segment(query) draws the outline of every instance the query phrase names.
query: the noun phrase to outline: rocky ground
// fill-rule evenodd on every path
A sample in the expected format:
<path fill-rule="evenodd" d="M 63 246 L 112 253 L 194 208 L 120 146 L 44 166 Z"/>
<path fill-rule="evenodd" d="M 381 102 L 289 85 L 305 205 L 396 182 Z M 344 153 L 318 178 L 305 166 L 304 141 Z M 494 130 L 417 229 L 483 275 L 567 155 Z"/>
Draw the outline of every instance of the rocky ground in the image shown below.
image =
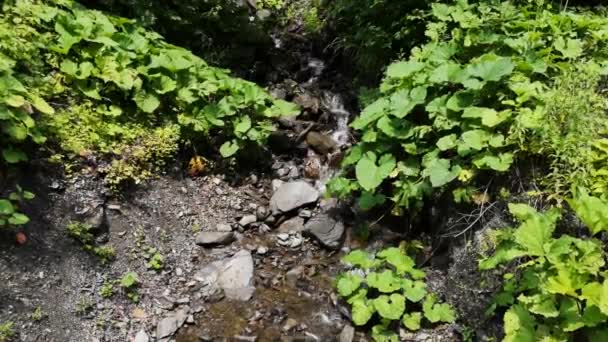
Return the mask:
<path fill-rule="evenodd" d="M 366 221 L 348 205 L 323 197 L 324 187 L 352 140 L 347 125 L 353 108 L 347 80 L 332 71 L 335 67 L 314 56 L 310 47 L 298 37 L 296 26 L 275 39 L 277 52 L 267 81 L 272 95 L 299 103 L 304 111 L 297 118 L 280 119 L 279 130 L 269 140 L 268 163 L 261 171 L 233 172 L 211 166 L 199 177 L 188 177 L 180 165 L 154 180 L 117 194 L 109 192 L 94 165 L 68 178 L 43 163 L 36 169 L 25 172 L 23 185 L 38 196 L 25 210 L 32 219 L 25 232 L 28 240 L 24 245 L 16 245 L 13 233 L 0 232 L 0 322 L 14 321 L 18 341 L 127 341 L 132 342 L 169 341 L 369 341 L 364 329 L 355 330 L 349 322 L 347 309 L 337 300 L 332 283 L 341 267 L 339 258 L 353 248 L 365 248 L 372 251 L 413 238 L 405 233 L 403 222 L 373 219 L 367 239 L 362 239 L 353 229 Z M 466 242 L 452 238 L 440 240 L 440 252 L 432 236 L 427 236 L 428 255 L 419 262 L 427 270 L 429 288 L 456 307 L 461 317 L 457 324 L 439 326 L 412 334 L 401 332 L 403 341 L 462 341 L 464 332 L 479 330 L 478 336 L 494 334 L 482 316 L 492 292 L 477 290 L 483 280 L 477 271 L 477 239 Z M 85 222 L 93 227 L 95 246 L 111 246 L 116 252 L 115 260 L 105 265 L 66 232 L 70 222 Z M 138 280 L 136 287 L 126 288 L 119 281 L 127 272 L 136 272 Z"/>

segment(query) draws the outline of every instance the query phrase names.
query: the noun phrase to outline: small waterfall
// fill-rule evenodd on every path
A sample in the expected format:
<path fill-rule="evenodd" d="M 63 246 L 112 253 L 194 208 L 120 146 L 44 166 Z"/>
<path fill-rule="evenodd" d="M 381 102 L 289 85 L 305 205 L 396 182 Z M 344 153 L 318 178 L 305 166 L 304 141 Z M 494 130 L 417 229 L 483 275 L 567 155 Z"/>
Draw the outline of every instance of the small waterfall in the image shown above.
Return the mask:
<path fill-rule="evenodd" d="M 349 136 L 350 136 L 348 124 L 351 114 L 345 107 L 343 99 L 341 95 L 328 91 L 323 91 L 323 98 L 322 96 L 323 105 L 327 111 L 331 114 L 331 118 L 333 122 L 333 128 L 331 133 L 331 137 L 337 144 L 341 148 L 345 146 L 349 143 Z M 319 178 L 316 183 L 316 187 L 323 192 L 328 181 L 337 174 L 338 170 L 330 166 L 329 162 L 321 165 L 320 174 Z"/>

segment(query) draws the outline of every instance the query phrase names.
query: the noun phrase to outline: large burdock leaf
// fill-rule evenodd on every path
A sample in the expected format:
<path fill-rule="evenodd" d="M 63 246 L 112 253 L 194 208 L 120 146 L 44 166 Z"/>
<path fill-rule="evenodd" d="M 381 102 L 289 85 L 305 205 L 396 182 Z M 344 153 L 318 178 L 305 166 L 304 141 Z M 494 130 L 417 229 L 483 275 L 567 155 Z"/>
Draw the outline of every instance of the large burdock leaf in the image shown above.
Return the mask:
<path fill-rule="evenodd" d="M 371 257 L 367 252 L 360 250 L 354 250 L 342 258 L 342 262 L 357 267 L 364 269 L 368 269 L 373 267 L 377 265 L 377 262 L 373 259 Z"/>
<path fill-rule="evenodd" d="M 397 274 L 402 275 L 409 273 L 413 278 L 418 279 L 424 278 L 425 273 L 415 268 L 415 262 L 399 248 L 395 247 L 391 247 L 384 250 L 378 253 L 377 257 L 384 260 L 395 268 Z"/>
<path fill-rule="evenodd" d="M 228 141 L 221 145 L 220 150 L 219 150 L 222 157 L 227 158 L 232 156 L 239 150 L 239 146 L 238 142 L 234 141 Z"/>
<path fill-rule="evenodd" d="M 415 331 L 420 329 L 421 325 L 421 320 L 422 316 L 421 312 L 414 312 L 412 313 L 407 313 L 403 315 L 402 323 L 403 323 L 406 328 L 412 331 Z"/>
<path fill-rule="evenodd" d="M 583 42 L 578 39 L 570 39 L 565 40 L 564 38 L 560 36 L 555 41 L 555 48 L 566 58 L 572 59 L 581 56 L 583 53 Z"/>
<path fill-rule="evenodd" d="M 386 270 L 381 273 L 372 272 L 367 275 L 366 280 L 368 286 L 374 288 L 383 293 L 391 293 L 401 289 L 402 285 L 402 279 L 396 275 L 392 270 Z"/>
<path fill-rule="evenodd" d="M 354 293 L 360 286 L 364 278 L 356 274 L 349 273 L 342 276 L 338 279 L 336 286 L 339 294 L 343 297 L 347 297 Z"/>
<path fill-rule="evenodd" d="M 390 78 L 403 78 L 408 77 L 417 72 L 421 70 L 425 67 L 424 63 L 412 61 L 400 61 L 389 65 L 386 72 L 386 76 Z"/>
<path fill-rule="evenodd" d="M 133 99 L 139 108 L 143 111 L 147 113 L 151 113 L 155 111 L 160 105 L 160 101 L 158 97 L 151 93 L 146 92 L 140 89 L 135 95 Z"/>
<path fill-rule="evenodd" d="M 377 298 L 373 300 L 373 304 L 376 310 L 383 318 L 393 320 L 399 320 L 403 314 L 405 310 L 405 297 L 400 294 L 394 293 L 389 296 L 387 295 L 382 295 Z"/>
<path fill-rule="evenodd" d="M 403 279 L 402 283 L 402 287 L 405 295 L 407 299 L 413 302 L 418 302 L 424 298 L 427 293 L 426 288 L 426 284 L 422 281 L 413 281 L 409 279 Z"/>
<path fill-rule="evenodd" d="M 436 302 L 436 295 L 428 295 L 423 303 L 423 308 L 424 316 L 432 323 L 443 322 L 450 323 L 455 321 L 456 316 L 454 311 L 449 304 L 443 303 L 441 304 Z"/>
<path fill-rule="evenodd" d="M 484 126 L 490 127 L 494 127 L 503 122 L 509 117 L 510 113 L 509 111 L 498 112 L 494 109 L 481 107 L 469 107 L 465 108 L 462 116 L 464 118 L 479 118 Z"/>
<path fill-rule="evenodd" d="M 585 224 L 591 232 L 594 235 L 602 231 L 608 230 L 608 203 L 602 199 L 588 195 L 586 191 L 580 189 L 575 197 L 576 198 L 566 200 L 571 208 L 575 211 L 577 215 Z"/>
<path fill-rule="evenodd" d="M 551 241 L 555 226 L 557 220 L 560 216 L 558 211 L 552 210 L 545 213 L 538 213 L 532 208 L 524 204 L 516 204 L 510 203 L 509 207 L 510 212 L 524 222 L 522 223 L 514 233 L 515 240 L 519 245 L 523 247 L 528 255 L 537 256 L 542 256 L 546 254 L 545 245 Z"/>
<path fill-rule="evenodd" d="M 498 56 L 494 54 L 486 54 L 479 58 L 468 67 L 468 71 L 470 75 L 478 77 L 486 81 L 498 81 L 503 77 L 509 75 L 513 72 L 515 65 L 510 58 Z"/>
<path fill-rule="evenodd" d="M 395 158 L 391 154 L 386 154 L 381 157 L 377 165 L 376 160 L 376 154 L 372 152 L 368 152 L 360 159 L 356 166 L 356 177 L 359 183 L 364 190 L 371 191 L 377 188 L 382 183 L 384 179 L 388 177 L 396 166 Z"/>
<path fill-rule="evenodd" d="M 450 168 L 450 160 L 446 159 L 434 159 L 427 164 L 425 169 L 423 170 L 422 175 L 430 178 L 431 183 L 433 187 L 440 187 L 448 183 L 457 178 L 461 170 L 460 166 L 456 165 Z"/>
<path fill-rule="evenodd" d="M 504 342 L 535 342 L 535 322 L 533 317 L 522 305 L 514 305 L 504 314 L 504 327 L 505 335 Z"/>

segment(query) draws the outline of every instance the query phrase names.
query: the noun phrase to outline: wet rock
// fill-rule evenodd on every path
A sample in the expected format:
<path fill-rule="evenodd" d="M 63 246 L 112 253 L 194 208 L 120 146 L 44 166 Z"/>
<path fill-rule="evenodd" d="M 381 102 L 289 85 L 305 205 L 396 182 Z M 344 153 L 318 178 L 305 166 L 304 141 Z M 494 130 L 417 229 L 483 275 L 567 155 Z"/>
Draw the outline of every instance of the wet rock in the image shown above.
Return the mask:
<path fill-rule="evenodd" d="M 311 156 L 306 159 L 304 163 L 304 177 L 312 179 L 316 179 L 320 178 L 321 170 L 322 167 L 320 158 L 317 156 Z"/>
<path fill-rule="evenodd" d="M 306 143 L 313 149 L 318 153 L 324 155 L 332 152 L 338 148 L 337 143 L 329 136 L 319 132 L 311 131 L 306 136 Z"/>
<path fill-rule="evenodd" d="M 294 217 L 282 223 L 279 228 L 278 231 L 280 233 L 301 232 L 304 228 L 304 219 L 301 217 Z"/>
<path fill-rule="evenodd" d="M 217 224 L 216 227 L 216 231 L 219 232 L 231 232 L 232 230 L 232 229 L 231 225 L 227 224 Z"/>
<path fill-rule="evenodd" d="M 291 330 L 296 327 L 298 323 L 297 322 L 295 319 L 289 318 L 281 329 L 285 332 L 287 332 Z"/>
<path fill-rule="evenodd" d="M 196 279 L 203 283 L 206 287 L 204 291 L 206 295 L 214 293 L 216 288 L 223 290 L 226 297 L 230 299 L 245 301 L 250 299 L 255 290 L 254 283 L 254 267 L 252 255 L 249 251 L 241 250 L 232 257 L 217 261 L 208 265 L 198 272 Z"/>
<path fill-rule="evenodd" d="M 352 342 L 354 338 L 355 331 L 354 327 L 350 326 L 351 325 L 345 325 L 342 331 L 339 336 L 339 342 Z"/>
<path fill-rule="evenodd" d="M 197 234 L 196 239 L 196 244 L 202 246 L 207 246 L 224 245 L 228 244 L 232 242 L 236 239 L 235 235 L 232 231 L 228 232 L 217 231 L 215 232 L 201 232 Z"/>
<path fill-rule="evenodd" d="M 295 181 L 282 184 L 273 195 L 270 201 L 270 206 L 273 213 L 285 213 L 303 206 L 317 201 L 319 197 L 319 192 L 309 184 L 303 181 Z"/>
<path fill-rule="evenodd" d="M 293 99 L 293 102 L 299 105 L 302 109 L 307 110 L 312 113 L 316 115 L 319 111 L 320 105 L 320 101 L 317 97 L 311 96 L 313 95 L 306 93 L 304 93 L 297 96 Z"/>
<path fill-rule="evenodd" d="M 162 319 L 157 325 L 156 331 L 156 335 L 157 339 L 165 338 L 173 335 L 177 330 L 179 328 L 177 324 L 178 323 L 176 317 L 172 315 Z"/>
<path fill-rule="evenodd" d="M 298 266 L 294 268 L 293 268 L 286 273 L 285 278 L 288 283 L 294 285 L 297 281 L 297 280 L 301 278 L 305 271 L 305 267 L 303 266 Z"/>
<path fill-rule="evenodd" d="M 315 238 L 324 246 L 333 249 L 337 249 L 340 247 L 341 241 L 344 231 L 344 225 L 342 222 L 335 219 L 327 213 L 322 213 L 310 219 L 306 224 L 303 231 L 304 234 L 309 235 Z"/>
<path fill-rule="evenodd" d="M 264 221 L 269 215 L 270 214 L 268 210 L 265 206 L 258 206 L 256 210 L 256 216 L 259 221 Z"/>
<path fill-rule="evenodd" d="M 280 187 L 284 184 L 284 181 L 283 181 L 279 179 L 275 179 L 271 182 L 273 193 L 277 192 Z"/>
<path fill-rule="evenodd" d="M 250 215 L 246 215 L 242 217 L 239 221 L 239 225 L 243 227 L 246 227 L 258 221 L 256 215 L 252 215 L 254 214 Z"/>
<path fill-rule="evenodd" d="M 136 335 L 134 339 L 134 342 L 149 342 L 149 337 L 147 333 L 142 329 Z"/>

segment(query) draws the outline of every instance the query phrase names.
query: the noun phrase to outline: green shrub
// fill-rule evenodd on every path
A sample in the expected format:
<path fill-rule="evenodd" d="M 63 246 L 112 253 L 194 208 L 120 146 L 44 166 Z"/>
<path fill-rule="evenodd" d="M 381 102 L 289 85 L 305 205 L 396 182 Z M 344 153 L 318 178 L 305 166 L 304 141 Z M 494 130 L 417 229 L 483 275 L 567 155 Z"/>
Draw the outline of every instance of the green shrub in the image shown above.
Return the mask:
<path fill-rule="evenodd" d="M 452 308 L 447 304 L 438 303 L 436 296 L 427 292 L 424 280 L 425 273 L 415 267 L 414 261 L 399 248 L 389 248 L 379 252 L 374 256 L 360 250 L 356 250 L 343 257 L 342 261 L 355 268 L 338 276 L 336 286 L 340 297 L 344 298 L 351 308 L 353 324 L 360 326 L 365 325 L 369 322 L 376 322 L 372 329 L 372 338 L 376 341 L 398 341 L 398 337 L 391 329 L 400 324 L 409 330 L 415 331 L 421 328 L 423 318 L 430 323 L 451 322 L 455 321 L 455 314 Z"/>
<path fill-rule="evenodd" d="M 116 256 L 115 250 L 111 247 L 107 246 L 96 246 L 95 241 L 94 228 L 89 224 L 78 222 L 70 222 L 67 227 L 68 235 L 80 242 L 84 250 L 98 257 L 101 263 L 104 264 L 114 260 Z"/>
<path fill-rule="evenodd" d="M 141 181 L 162 167 L 165 159 L 175 152 L 179 140 L 205 141 L 221 147 L 218 151 L 225 157 L 232 157 L 245 145 L 262 145 L 274 127 L 272 121 L 276 116 L 299 112 L 294 105 L 272 98 L 261 88 L 250 82 L 230 76 L 228 71 L 213 67 L 186 50 L 166 43 L 160 35 L 144 29 L 132 20 L 106 15 L 98 11 L 88 10 L 71 1 L 53 1 L 19 0 L 4 3 L 0 20 L 1 36 L 0 49 L 0 103 L 0 141 L 3 163 L 16 163 L 27 159 L 22 146 L 29 141 L 40 144 L 49 138 L 52 143 L 44 146 L 51 148 L 60 147 L 58 154 L 67 165 L 74 157 L 96 155 L 110 160 L 111 166 L 106 169 L 111 185 L 130 180 Z M 52 99 L 52 108 L 43 98 Z"/>
<path fill-rule="evenodd" d="M 404 210 L 420 208 L 423 199 L 432 194 L 436 197 L 446 190 L 453 190 L 455 197 L 462 197 L 482 171 L 503 172 L 509 169 L 516 155 L 522 130 L 531 129 L 549 119 L 545 92 L 555 76 L 575 70 L 577 64 L 587 60 L 600 73 L 604 73 L 608 50 L 604 46 L 606 17 L 589 12 L 555 12 L 533 5 L 514 5 L 509 2 L 469 4 L 464 0 L 454 5 L 433 4 L 432 9 L 434 20 L 428 23 L 426 33 L 431 42 L 413 49 L 411 59 L 390 64 L 380 87 L 381 97 L 364 109 L 351 125 L 362 134 L 361 141 L 350 152 L 343 162 L 346 173 L 329 184 L 329 191 L 341 197 L 353 192 L 359 193 L 359 204 L 364 210 L 383 203 L 390 197 L 397 215 Z"/>
<path fill-rule="evenodd" d="M 356 65 L 355 72 L 367 79 L 375 80 L 386 65 L 397 58 L 402 54 L 406 54 L 415 46 L 425 41 L 424 30 L 424 18 L 430 2 L 411 0 L 394 1 L 388 0 L 362 0 L 358 1 L 344 0 L 326 1 L 325 15 L 327 24 L 337 37 L 332 46 L 355 60 Z"/>
<path fill-rule="evenodd" d="M 24 190 L 19 186 L 17 186 L 17 191 L 10 193 L 9 197 L 5 199 L 0 198 L 0 227 L 5 226 L 18 226 L 27 224 L 30 221 L 28 217 L 19 211 L 19 204 L 24 201 L 33 199 L 35 197 L 33 193 Z"/>
<path fill-rule="evenodd" d="M 11 340 L 15 335 L 15 333 L 13 327 L 14 323 L 9 321 L 4 323 L 0 324 L 0 342 L 7 342 Z"/>
<path fill-rule="evenodd" d="M 128 298 L 135 303 L 139 302 L 139 294 L 137 290 L 139 283 L 139 278 L 136 272 L 126 272 L 120 280 L 120 286 L 124 289 L 126 293 Z"/>
<path fill-rule="evenodd" d="M 480 261 L 480 269 L 490 270 L 506 264 L 513 265 L 514 273 L 504 274 L 505 281 L 502 291 L 496 295 L 489 313 L 493 313 L 497 308 L 507 308 L 504 318 L 505 341 L 569 341 L 586 336 L 588 341 L 602 341 L 608 339 L 608 298 L 605 293 L 608 288 L 608 281 L 606 277 L 606 255 L 601 241 L 595 238 L 584 239 L 565 234 L 557 234 L 556 224 L 560 217 L 560 210 L 554 208 L 542 213 L 524 204 L 509 204 L 510 213 L 520 222 L 519 228 L 501 230 L 496 233 L 498 243 L 493 254 Z M 580 219 L 587 227 L 592 235 L 608 230 L 608 202 L 584 193 L 578 193 L 576 199 L 569 200 L 570 205 Z"/>

